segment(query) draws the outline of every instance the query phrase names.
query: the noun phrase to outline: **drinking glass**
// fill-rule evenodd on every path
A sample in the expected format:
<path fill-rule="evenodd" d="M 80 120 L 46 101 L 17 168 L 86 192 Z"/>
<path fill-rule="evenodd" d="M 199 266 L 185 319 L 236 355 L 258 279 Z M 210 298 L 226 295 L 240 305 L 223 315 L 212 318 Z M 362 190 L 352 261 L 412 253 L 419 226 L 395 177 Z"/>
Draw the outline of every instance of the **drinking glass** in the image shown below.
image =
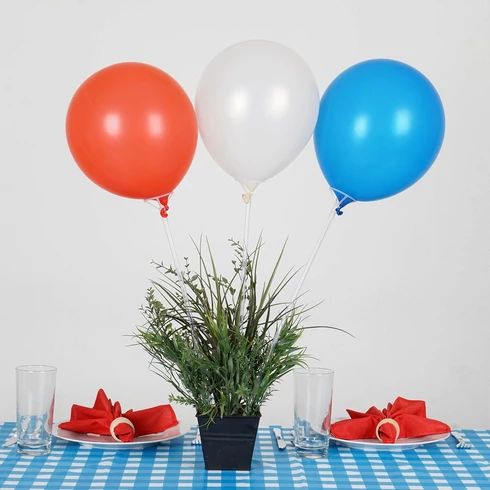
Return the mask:
<path fill-rule="evenodd" d="M 325 456 L 328 449 L 330 433 L 332 398 L 334 371 L 326 368 L 297 369 L 294 373 L 295 395 L 294 418 L 294 444 L 299 455 L 305 457 L 316 458 Z"/>
<path fill-rule="evenodd" d="M 16 367 L 17 393 L 17 446 L 20 453 L 32 455 L 39 455 L 48 454 L 51 449 L 51 445 L 56 375 L 56 368 L 51 366 L 37 365 L 25 365 Z"/>

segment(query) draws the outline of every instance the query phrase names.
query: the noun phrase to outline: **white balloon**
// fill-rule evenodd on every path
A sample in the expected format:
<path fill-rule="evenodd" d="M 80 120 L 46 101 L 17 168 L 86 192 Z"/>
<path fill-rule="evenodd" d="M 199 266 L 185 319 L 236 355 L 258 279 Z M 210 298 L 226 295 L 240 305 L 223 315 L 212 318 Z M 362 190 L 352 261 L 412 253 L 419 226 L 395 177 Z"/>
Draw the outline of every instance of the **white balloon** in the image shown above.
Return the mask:
<path fill-rule="evenodd" d="M 196 109 L 200 133 L 206 147 L 213 158 L 223 169 L 241 183 L 247 191 L 253 192 L 257 185 L 278 173 L 294 160 L 310 139 L 317 120 L 319 104 L 319 94 L 312 72 L 303 60 L 294 51 L 280 44 L 268 41 L 245 41 L 230 47 L 216 56 L 205 69 L 199 84 L 196 97 Z"/>

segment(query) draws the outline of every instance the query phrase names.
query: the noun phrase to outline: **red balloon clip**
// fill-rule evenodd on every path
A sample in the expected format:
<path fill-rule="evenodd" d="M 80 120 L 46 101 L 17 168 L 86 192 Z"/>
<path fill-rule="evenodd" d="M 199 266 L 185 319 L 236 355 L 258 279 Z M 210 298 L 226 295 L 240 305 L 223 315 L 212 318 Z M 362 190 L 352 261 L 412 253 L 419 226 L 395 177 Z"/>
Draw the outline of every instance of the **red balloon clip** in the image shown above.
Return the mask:
<path fill-rule="evenodd" d="M 161 197 L 157 199 L 161 207 L 160 210 L 160 214 L 162 218 L 167 218 L 168 216 L 168 212 L 169 208 L 168 201 L 169 196 L 167 195 Z"/>

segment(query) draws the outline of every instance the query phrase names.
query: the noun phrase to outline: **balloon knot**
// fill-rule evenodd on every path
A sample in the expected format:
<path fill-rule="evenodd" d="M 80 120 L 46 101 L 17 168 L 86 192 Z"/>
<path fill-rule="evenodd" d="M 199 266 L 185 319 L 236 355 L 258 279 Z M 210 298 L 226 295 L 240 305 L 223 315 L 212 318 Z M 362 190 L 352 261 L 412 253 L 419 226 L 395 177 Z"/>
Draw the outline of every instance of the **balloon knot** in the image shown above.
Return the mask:
<path fill-rule="evenodd" d="M 158 202 L 160 206 L 160 214 L 162 218 L 167 218 L 168 216 L 169 205 L 168 204 L 168 195 L 167 195 L 157 199 Z"/>
<path fill-rule="evenodd" d="M 336 211 L 337 215 L 339 216 L 343 215 L 343 211 L 342 211 L 340 206 L 338 207 L 337 207 L 335 211 Z"/>

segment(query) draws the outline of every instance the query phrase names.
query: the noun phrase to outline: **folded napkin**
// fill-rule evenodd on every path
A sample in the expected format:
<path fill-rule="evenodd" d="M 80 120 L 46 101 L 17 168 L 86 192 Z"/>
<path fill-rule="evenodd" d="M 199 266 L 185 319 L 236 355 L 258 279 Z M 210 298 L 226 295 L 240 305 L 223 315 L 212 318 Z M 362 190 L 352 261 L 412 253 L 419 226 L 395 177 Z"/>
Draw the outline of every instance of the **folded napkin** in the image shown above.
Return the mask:
<path fill-rule="evenodd" d="M 179 423 L 171 406 L 167 404 L 141 410 L 129 410 L 123 413 L 119 402 L 117 401 L 113 404 L 106 394 L 103 389 L 99 389 L 93 408 L 81 406 L 74 404 L 72 407 L 70 421 L 59 424 L 59 428 L 80 433 L 87 433 L 103 435 L 110 435 L 116 440 L 122 442 L 130 442 L 136 437 L 161 432 Z"/>
<path fill-rule="evenodd" d="M 373 406 L 365 413 L 347 409 L 348 414 L 351 418 L 334 423 L 331 427 L 331 434 L 336 438 L 349 440 L 364 439 L 378 439 L 385 443 L 393 443 L 399 438 L 411 438 L 422 437 L 427 435 L 447 433 L 451 431 L 450 427 L 446 424 L 437 420 L 427 418 L 425 401 L 418 400 L 408 400 L 399 396 L 393 403 L 389 403 L 385 409 L 381 410 Z"/>

